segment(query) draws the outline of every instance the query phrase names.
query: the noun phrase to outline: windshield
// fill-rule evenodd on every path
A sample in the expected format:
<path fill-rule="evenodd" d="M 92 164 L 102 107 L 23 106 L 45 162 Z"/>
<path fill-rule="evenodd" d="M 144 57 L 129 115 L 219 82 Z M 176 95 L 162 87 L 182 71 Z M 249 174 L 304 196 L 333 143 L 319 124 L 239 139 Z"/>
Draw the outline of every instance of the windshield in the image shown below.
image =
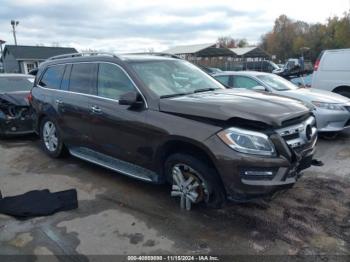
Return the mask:
<path fill-rule="evenodd" d="M 135 62 L 131 63 L 133 68 L 147 87 L 160 97 L 167 97 L 207 91 L 219 89 L 225 89 L 220 83 L 202 71 L 202 70 L 190 63 L 182 60 L 164 60 L 160 61 L 151 61 Z"/>
<path fill-rule="evenodd" d="M 279 76 L 275 75 L 257 75 L 256 77 L 265 83 L 266 85 L 275 90 L 280 91 L 294 90 L 298 89 L 298 87 L 289 81 Z"/>
<path fill-rule="evenodd" d="M 34 80 L 34 77 L 26 76 L 10 76 L 8 77 L 4 76 L 0 76 L 0 92 L 7 92 L 24 91 L 28 91 L 32 88 Z"/>
<path fill-rule="evenodd" d="M 271 66 L 275 69 L 279 69 L 280 67 L 276 64 L 274 62 L 270 61 Z"/>
<path fill-rule="evenodd" d="M 218 73 L 222 72 L 222 70 L 218 68 L 208 68 L 210 69 L 212 73 Z"/>

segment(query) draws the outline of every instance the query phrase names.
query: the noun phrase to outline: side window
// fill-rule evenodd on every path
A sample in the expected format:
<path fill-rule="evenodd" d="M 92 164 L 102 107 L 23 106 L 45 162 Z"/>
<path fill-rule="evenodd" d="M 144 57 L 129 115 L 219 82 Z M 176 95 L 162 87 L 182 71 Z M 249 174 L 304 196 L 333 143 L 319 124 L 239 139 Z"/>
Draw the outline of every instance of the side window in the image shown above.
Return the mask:
<path fill-rule="evenodd" d="M 293 61 L 289 61 L 287 64 L 287 69 L 291 70 L 292 69 L 295 67 L 295 62 Z"/>
<path fill-rule="evenodd" d="M 106 63 L 99 64 L 98 77 L 98 96 L 118 100 L 121 95 L 135 90 L 135 88 L 130 79 L 126 75 L 122 69 L 115 65 Z"/>
<path fill-rule="evenodd" d="M 57 66 L 52 66 L 48 67 L 44 74 L 39 83 L 39 85 L 46 88 L 55 89 L 60 89 L 61 82 L 65 67 L 65 65 L 55 65 Z"/>
<path fill-rule="evenodd" d="M 228 75 L 218 75 L 220 76 L 215 76 L 216 79 L 220 82 L 226 86 L 229 86 L 229 81 L 230 83 L 229 79 L 230 81 L 230 76 Z"/>
<path fill-rule="evenodd" d="M 68 90 L 69 86 L 69 79 L 72 66 L 71 64 L 67 64 L 63 76 L 61 83 L 61 90 Z"/>
<path fill-rule="evenodd" d="M 269 63 L 267 61 L 263 61 L 262 64 L 262 71 L 266 72 L 267 71 L 269 70 Z"/>
<path fill-rule="evenodd" d="M 268 66 L 267 70 L 269 71 L 267 72 L 272 72 L 274 70 L 274 66 L 273 68 L 272 64 L 269 63 Z"/>
<path fill-rule="evenodd" d="M 233 86 L 236 88 L 242 88 L 251 89 L 256 86 L 260 86 L 262 84 L 260 84 L 256 81 L 248 77 L 242 76 L 234 76 L 233 82 Z"/>
<path fill-rule="evenodd" d="M 69 91 L 86 94 L 91 94 L 95 95 L 96 93 L 97 73 L 97 63 L 81 63 L 77 64 L 73 64 L 72 67 L 70 76 L 69 87 Z"/>

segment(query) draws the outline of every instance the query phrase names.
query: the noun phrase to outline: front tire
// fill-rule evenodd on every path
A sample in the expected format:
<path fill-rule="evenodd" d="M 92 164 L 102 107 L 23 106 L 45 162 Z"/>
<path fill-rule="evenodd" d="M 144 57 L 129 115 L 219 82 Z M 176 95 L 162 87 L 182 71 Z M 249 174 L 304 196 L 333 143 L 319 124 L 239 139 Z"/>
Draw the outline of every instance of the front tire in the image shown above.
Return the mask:
<path fill-rule="evenodd" d="M 58 158 L 63 156 L 65 152 L 65 148 L 63 143 L 62 138 L 57 125 L 55 121 L 47 117 L 41 120 L 40 131 L 41 144 L 45 152 L 50 156 L 54 158 Z"/>
<path fill-rule="evenodd" d="M 332 140 L 336 139 L 340 132 L 323 132 L 319 134 L 320 137 L 326 140 Z"/>
<path fill-rule="evenodd" d="M 190 210 L 193 204 L 204 204 L 208 207 L 215 208 L 221 208 L 226 198 L 225 190 L 221 185 L 218 175 L 215 169 L 211 167 L 204 162 L 188 154 L 177 153 L 170 156 L 165 163 L 165 172 L 167 179 L 172 186 L 171 196 L 180 198 L 180 208 Z"/>

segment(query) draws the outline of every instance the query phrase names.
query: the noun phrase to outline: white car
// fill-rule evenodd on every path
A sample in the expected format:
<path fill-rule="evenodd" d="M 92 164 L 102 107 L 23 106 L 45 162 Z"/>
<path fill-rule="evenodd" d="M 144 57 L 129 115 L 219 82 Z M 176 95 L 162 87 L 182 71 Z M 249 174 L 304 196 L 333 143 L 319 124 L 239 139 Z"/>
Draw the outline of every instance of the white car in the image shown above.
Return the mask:
<path fill-rule="evenodd" d="M 311 85 L 313 89 L 314 88 L 330 91 L 337 93 L 350 98 L 350 49 L 338 49 L 336 50 L 327 50 L 323 51 L 317 60 L 315 66 Z"/>
<path fill-rule="evenodd" d="M 229 88 L 241 88 L 250 89 L 258 91 L 270 92 L 275 94 L 297 99 L 303 101 L 308 107 L 312 109 L 316 119 L 318 132 L 337 132 L 341 131 L 345 128 L 350 127 L 350 99 L 340 95 L 327 91 L 310 88 L 301 88 L 295 85 L 291 82 L 277 75 L 273 74 L 251 71 L 229 72 L 228 71 L 213 75 L 215 78 Z"/>

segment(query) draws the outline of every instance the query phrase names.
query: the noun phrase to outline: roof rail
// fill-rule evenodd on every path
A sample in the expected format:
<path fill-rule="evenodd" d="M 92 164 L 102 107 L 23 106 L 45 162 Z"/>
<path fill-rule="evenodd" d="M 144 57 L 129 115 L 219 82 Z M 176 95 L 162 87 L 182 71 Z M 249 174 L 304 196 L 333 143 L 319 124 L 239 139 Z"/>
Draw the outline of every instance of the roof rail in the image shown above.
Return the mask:
<path fill-rule="evenodd" d="M 178 59 L 182 59 L 181 57 L 173 54 L 161 52 L 137 52 L 135 53 L 126 53 L 126 55 L 149 55 L 160 56 L 174 58 Z"/>
<path fill-rule="evenodd" d="M 112 53 L 106 52 L 83 52 L 79 53 L 72 53 L 60 55 L 54 56 L 47 59 L 48 60 L 54 60 L 68 58 L 79 57 L 88 56 L 92 56 L 105 55 L 110 56 L 115 58 L 119 58 L 118 56 Z"/>

